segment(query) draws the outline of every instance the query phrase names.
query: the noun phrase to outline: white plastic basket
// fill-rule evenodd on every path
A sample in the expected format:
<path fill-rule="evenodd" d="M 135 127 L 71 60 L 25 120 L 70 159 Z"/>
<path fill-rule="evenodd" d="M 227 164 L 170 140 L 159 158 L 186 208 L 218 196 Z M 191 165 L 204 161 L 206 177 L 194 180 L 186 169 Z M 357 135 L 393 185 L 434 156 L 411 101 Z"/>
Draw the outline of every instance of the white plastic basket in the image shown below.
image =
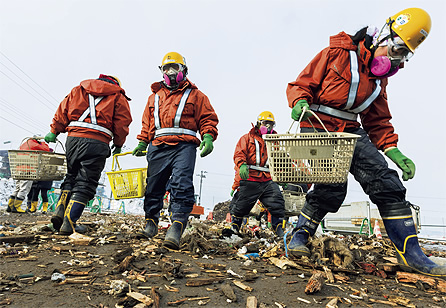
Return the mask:
<path fill-rule="evenodd" d="M 304 193 L 302 189 L 299 185 L 300 191 L 297 192 L 295 191 L 284 190 L 282 193 L 285 203 L 285 216 L 287 217 L 298 216 L 300 213 L 305 203 L 306 197 L 306 193 Z"/>
<path fill-rule="evenodd" d="M 40 181 L 61 180 L 63 179 L 67 171 L 66 154 L 43 151 L 29 150 L 8 150 L 8 156 L 12 178 L 16 180 L 36 180 Z M 26 138 L 23 140 L 32 139 L 43 139 L 43 137 L 34 137 L 30 138 Z"/>
<path fill-rule="evenodd" d="M 326 132 L 303 133 L 269 134 L 263 136 L 267 149 L 270 173 L 273 181 L 284 183 L 306 183 L 325 184 L 342 183 L 346 182 L 352 159 L 356 141 L 360 136 L 355 134 L 347 133 L 336 133 L 328 132 L 325 128 Z M 309 110 L 321 123 L 323 125 L 319 118 L 316 114 Z M 294 121 L 290 128 L 291 131 Z"/>

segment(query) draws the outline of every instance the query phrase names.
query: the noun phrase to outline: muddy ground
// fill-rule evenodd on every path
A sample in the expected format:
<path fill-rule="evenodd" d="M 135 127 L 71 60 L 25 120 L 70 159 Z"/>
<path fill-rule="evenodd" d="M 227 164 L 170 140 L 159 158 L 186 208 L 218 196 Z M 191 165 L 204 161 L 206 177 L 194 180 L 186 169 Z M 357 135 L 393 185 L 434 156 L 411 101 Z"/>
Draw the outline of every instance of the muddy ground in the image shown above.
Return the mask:
<path fill-rule="evenodd" d="M 446 282 L 440 279 L 422 280 L 403 282 L 397 276 L 400 269 L 392 262 L 394 254 L 388 240 L 371 239 L 361 236 L 343 237 L 353 259 L 348 266 L 343 267 L 343 263 L 348 261 L 342 252 L 327 253 L 316 260 L 290 257 L 286 260 L 283 243 L 275 240 L 269 230 L 256 233 L 266 240 L 260 240 L 251 231 L 238 241 L 224 241 L 220 234 L 226 223 L 204 222 L 193 222 L 183 238 L 184 245 L 182 251 L 169 251 L 161 247 L 167 224 L 163 223 L 159 233 L 152 241 L 135 239 L 133 235 L 143 224 L 143 217 L 127 215 L 84 213 L 81 219 L 89 226 L 88 236 L 92 239 L 87 246 L 51 231 L 48 227 L 50 214 L 10 214 L 1 209 L 0 217 L 0 307 L 147 307 L 168 307 L 172 306 L 191 307 L 247 307 L 247 302 L 258 301 L 255 307 L 446 307 Z M 306 287 L 315 270 L 323 274 L 320 290 L 313 293 L 305 292 Z M 260 257 L 249 257 L 248 253 L 259 253 Z M 438 256 L 445 256 L 440 253 L 434 252 Z"/>

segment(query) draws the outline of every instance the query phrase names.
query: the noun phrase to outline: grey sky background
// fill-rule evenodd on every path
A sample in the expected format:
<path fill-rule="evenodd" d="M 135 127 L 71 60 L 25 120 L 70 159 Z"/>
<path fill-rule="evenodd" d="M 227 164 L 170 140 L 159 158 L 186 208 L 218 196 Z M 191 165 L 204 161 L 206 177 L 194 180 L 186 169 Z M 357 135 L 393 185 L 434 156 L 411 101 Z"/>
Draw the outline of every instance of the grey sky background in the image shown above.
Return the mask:
<path fill-rule="evenodd" d="M 203 182 L 202 204 L 210 210 L 216 202 L 228 200 L 233 178 L 233 152 L 238 139 L 249 130 L 260 112 L 268 110 L 275 114 L 278 133 L 286 133 L 291 123 L 290 113 L 285 92 L 287 86 L 319 51 L 328 45 L 329 36 L 344 31 L 350 34 L 367 25 L 382 26 L 387 18 L 405 8 L 418 7 L 425 9 L 431 16 L 433 23 L 429 36 L 403 70 L 389 79 L 388 98 L 395 128 L 400 137 L 399 149 L 416 163 L 416 178 L 404 184 L 408 190 L 407 199 L 422 207 L 422 216 L 434 223 L 441 223 L 446 216 L 446 149 L 444 126 L 446 110 L 443 90 L 446 84 L 444 55 L 446 48 L 446 6 L 443 0 L 391 1 L 335 1 L 331 0 L 297 1 L 286 0 L 270 1 L 224 1 L 202 0 L 176 1 L 96 0 L 62 1 L 0 0 L 0 149 L 17 148 L 24 137 L 36 134 L 45 135 L 58 104 L 81 80 L 95 78 L 101 73 L 119 76 L 126 92 L 132 99 L 130 104 L 133 118 L 126 144 L 129 151 L 137 145 L 136 137 L 141 128 L 141 116 L 150 93 L 150 84 L 163 78 L 158 68 L 166 52 L 177 51 L 185 57 L 189 68 L 189 77 L 209 98 L 220 119 L 219 134 L 213 153 L 204 159 L 197 156 L 196 175 L 202 170 L 208 171 Z M 369 200 L 351 177 L 347 202 Z M 144 159 L 132 158 L 128 164 L 145 166 Z M 195 189 L 199 193 L 199 177 L 195 176 Z M 111 157 L 107 165 L 107 171 L 111 169 Z M 398 169 L 390 160 L 390 167 Z M 65 141 L 66 134 L 59 137 Z"/>

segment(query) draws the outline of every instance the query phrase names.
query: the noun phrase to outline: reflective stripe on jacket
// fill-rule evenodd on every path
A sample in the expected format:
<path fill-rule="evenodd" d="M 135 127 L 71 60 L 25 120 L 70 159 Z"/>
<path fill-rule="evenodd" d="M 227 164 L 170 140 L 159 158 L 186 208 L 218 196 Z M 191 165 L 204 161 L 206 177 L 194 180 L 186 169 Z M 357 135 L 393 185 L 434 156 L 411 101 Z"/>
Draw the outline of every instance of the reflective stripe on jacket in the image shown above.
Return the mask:
<path fill-rule="evenodd" d="M 387 101 L 386 87 L 388 82 L 387 78 L 379 79 L 371 76 L 368 64 L 372 53 L 365 48 L 364 40 L 355 45 L 350 36 L 342 32 L 330 38 L 330 46 L 321 51 L 307 66 L 300 74 L 295 81 L 288 84 L 287 91 L 287 96 L 291 109 L 301 99 L 307 99 L 311 110 L 315 110 L 329 131 L 341 132 L 348 128 L 359 127 L 361 123 L 357 122 L 357 114 L 359 114 L 363 128 L 367 131 L 372 142 L 381 150 L 391 146 L 396 146 L 398 141 L 398 135 L 394 133 L 394 126 L 390 123 L 391 117 Z M 300 123 L 302 127 L 312 127 L 308 121 Z M 312 121 L 317 128 L 323 127 L 316 121 Z"/>
<path fill-rule="evenodd" d="M 200 141 L 194 133 L 198 131 L 201 137 L 205 134 L 210 134 L 215 141 L 218 135 L 217 125 L 219 121 L 217 116 L 207 96 L 200 91 L 196 86 L 187 79 L 181 83 L 178 89 L 172 91 L 165 87 L 162 82 L 157 82 L 152 85 L 152 93 L 149 98 L 142 117 L 142 127 L 141 132 L 136 138 L 147 143 L 152 142 L 153 145 L 158 145 L 164 143 L 172 145 L 182 141 L 189 142 L 193 142 L 199 145 Z M 186 91 L 191 92 L 186 96 Z"/>
<path fill-rule="evenodd" d="M 237 168 L 237 172 L 239 172 L 239 169 L 242 164 L 245 163 L 249 166 L 249 176 L 248 180 L 255 181 L 263 181 L 270 180 L 271 178 L 267 164 L 268 159 L 266 147 L 265 142 L 260 134 L 259 130 L 255 127 L 253 127 L 248 134 L 243 135 L 239 140 L 236 146 L 234 154 L 234 162 Z"/>
<path fill-rule="evenodd" d="M 125 95 L 125 91 L 119 86 L 100 80 L 86 80 L 81 82 L 79 86 L 74 87 L 71 91 L 60 104 L 53 119 L 51 126 L 51 132 L 56 134 L 61 133 L 68 132 L 68 136 L 89 138 L 102 141 L 108 143 L 112 140 L 116 146 L 121 147 L 124 143 L 129 132 L 129 126 L 132 120 L 129 104 L 129 98 Z"/>

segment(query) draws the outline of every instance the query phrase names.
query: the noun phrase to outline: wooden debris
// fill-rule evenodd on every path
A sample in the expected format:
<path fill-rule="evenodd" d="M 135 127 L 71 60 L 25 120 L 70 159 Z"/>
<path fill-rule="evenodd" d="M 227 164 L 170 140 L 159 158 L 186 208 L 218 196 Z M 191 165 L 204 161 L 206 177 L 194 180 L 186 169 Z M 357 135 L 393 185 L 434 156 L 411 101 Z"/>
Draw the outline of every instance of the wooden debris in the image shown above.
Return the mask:
<path fill-rule="evenodd" d="M 202 278 L 190 280 L 187 280 L 186 285 L 187 286 L 191 286 L 191 287 L 207 285 L 215 283 L 218 283 L 224 280 L 224 278 L 216 278 L 218 277 L 212 278 Z"/>
<path fill-rule="evenodd" d="M 74 245 L 89 245 L 94 238 L 88 236 L 75 232 L 68 237 Z"/>
<path fill-rule="evenodd" d="M 15 236 L 8 236 L 0 237 L 0 243 L 24 243 L 22 242 L 28 243 L 34 241 L 35 237 L 34 235 L 19 235 Z"/>
<path fill-rule="evenodd" d="M 180 291 L 179 288 L 175 288 L 171 286 L 165 285 L 164 286 L 166 290 L 166 291 L 173 292 L 178 292 Z"/>
<path fill-rule="evenodd" d="M 400 297 L 402 296 L 397 296 L 389 295 L 388 300 L 390 302 L 392 302 L 405 307 L 411 307 L 416 308 L 416 306 L 412 304 L 410 304 L 410 300 L 406 298 Z"/>
<path fill-rule="evenodd" d="M 398 281 L 403 282 L 408 282 L 416 284 L 419 280 L 420 281 L 427 284 L 432 288 L 437 289 L 442 293 L 446 293 L 446 281 L 444 280 L 435 278 L 420 274 L 409 273 L 405 272 L 399 272 L 398 270 L 396 277 Z"/>
<path fill-rule="evenodd" d="M 377 264 L 377 267 L 385 271 L 385 272 L 389 272 L 393 273 L 397 271 L 399 269 L 399 265 L 398 264 L 390 263 L 381 263 Z"/>
<path fill-rule="evenodd" d="M 394 306 L 396 306 L 394 307 L 399 306 L 399 305 L 393 302 L 392 302 L 381 300 L 370 298 L 369 301 L 373 303 L 385 304 L 387 305 Z"/>
<path fill-rule="evenodd" d="M 310 304 L 311 304 L 311 302 L 305 299 L 298 297 L 297 296 L 297 300 Z"/>
<path fill-rule="evenodd" d="M 323 267 L 323 268 L 325 272 L 327 279 L 329 282 L 330 283 L 334 283 L 335 281 L 333 274 L 330 269 L 326 266 Z"/>
<path fill-rule="evenodd" d="M 127 293 L 127 296 L 131 297 L 136 300 L 141 302 L 148 306 L 152 305 L 154 302 L 154 300 L 147 296 L 137 292 L 131 292 Z"/>
<path fill-rule="evenodd" d="M 221 290 L 226 297 L 230 300 L 232 301 L 230 302 L 234 302 L 238 299 L 237 298 L 232 288 L 228 283 L 224 283 L 221 287 Z"/>
<path fill-rule="evenodd" d="M 324 282 L 324 275 L 322 272 L 318 271 L 316 271 L 311 277 L 308 282 L 304 292 L 307 294 L 312 294 L 321 290 L 322 287 Z"/>
<path fill-rule="evenodd" d="M 125 257 L 123 261 L 117 266 L 117 270 L 121 272 L 125 271 L 127 269 L 134 257 L 135 256 L 132 255 Z"/>
<path fill-rule="evenodd" d="M 154 287 L 152 287 L 150 296 L 153 301 L 153 308 L 159 308 L 160 306 L 160 297 L 158 293 Z"/>
<path fill-rule="evenodd" d="M 204 268 L 205 269 L 219 270 L 223 270 L 226 269 L 226 264 L 218 264 L 206 263 L 196 262 L 196 264 L 200 267 Z"/>
<path fill-rule="evenodd" d="M 338 308 L 337 303 L 339 299 L 338 297 L 335 297 L 329 301 L 326 306 L 326 308 Z"/>
<path fill-rule="evenodd" d="M 278 258 L 274 257 L 270 257 L 268 260 L 274 265 L 282 269 L 286 269 L 289 266 L 295 268 L 300 268 L 299 265 L 285 257 Z"/>
<path fill-rule="evenodd" d="M 257 302 L 257 298 L 254 296 L 249 296 L 247 297 L 246 308 L 257 308 L 258 303 Z"/>
<path fill-rule="evenodd" d="M 233 281 L 234 285 L 235 285 L 240 288 L 246 291 L 250 292 L 254 289 L 253 288 L 248 286 L 244 284 L 240 281 L 236 280 Z"/>

